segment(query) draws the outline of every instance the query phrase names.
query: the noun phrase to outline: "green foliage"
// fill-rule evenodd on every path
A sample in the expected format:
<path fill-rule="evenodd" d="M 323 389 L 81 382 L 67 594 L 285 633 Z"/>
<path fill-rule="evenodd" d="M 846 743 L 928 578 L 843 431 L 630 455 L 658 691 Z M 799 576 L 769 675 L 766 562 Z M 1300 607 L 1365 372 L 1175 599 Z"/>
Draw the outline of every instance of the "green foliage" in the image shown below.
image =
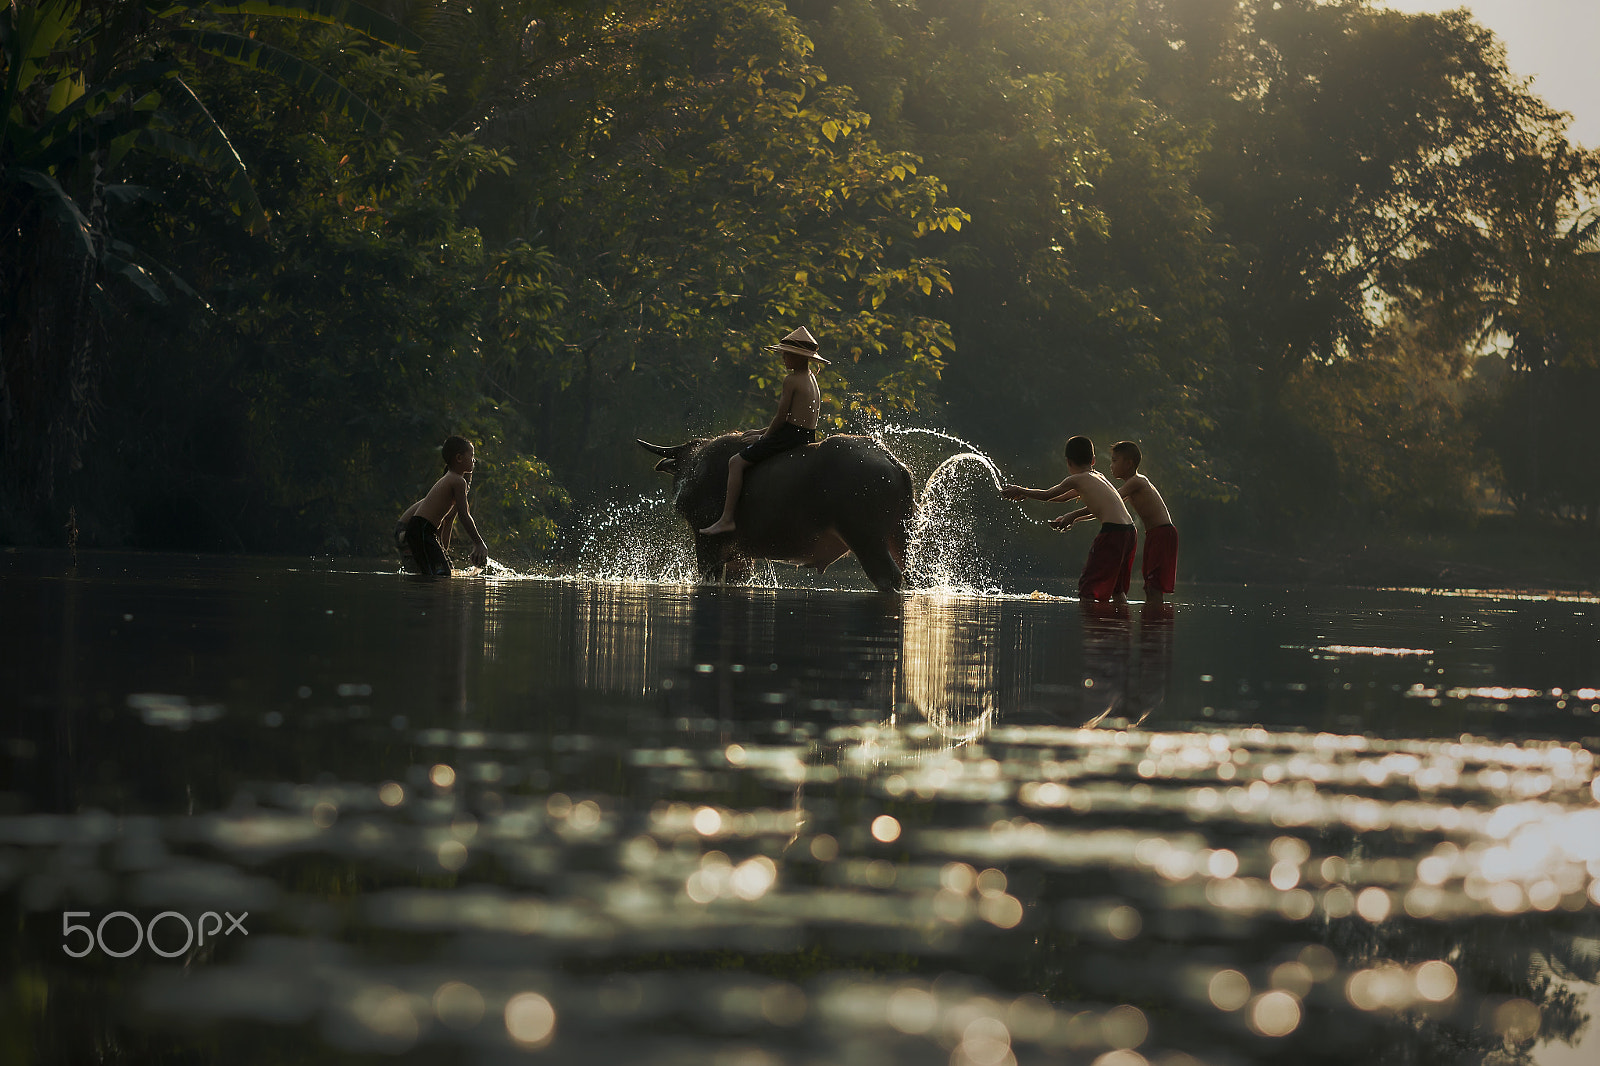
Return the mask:
<path fill-rule="evenodd" d="M 1260 487 L 1254 510 L 1285 517 L 1306 514 L 1307 485 L 1343 503 L 1338 516 L 1402 513 L 1462 511 L 1478 498 L 1467 472 L 1479 465 L 1458 397 L 1473 388 L 1472 364 L 1492 334 L 1519 333 L 1507 311 L 1564 276 L 1554 303 L 1570 310 L 1585 303 L 1571 287 L 1573 271 L 1529 245 L 1548 247 L 1586 182 L 1583 155 L 1566 143 L 1564 122 L 1507 69 L 1501 45 L 1464 11 L 1408 17 L 1355 0 L 1221 3 L 1204 0 L 1141 0 L 1138 40 L 1149 69 L 1146 91 L 1192 127 L 1211 131 L 1194 180 L 1231 252 L 1221 288 L 1231 364 L 1211 396 L 1221 426 L 1258 446 L 1233 451 L 1232 478 Z M 1285 459 L 1270 443 L 1304 434 L 1329 458 L 1325 483 L 1301 465 L 1289 477 L 1274 468 Z M 1394 441 L 1401 463 L 1375 478 L 1353 472 Z"/>
<path fill-rule="evenodd" d="M 931 295 L 951 288 L 943 264 L 914 250 L 924 235 L 958 230 L 968 216 L 945 201 L 943 185 L 912 154 L 882 149 L 850 90 L 833 85 L 811 58 L 811 44 L 778 3 L 679 1 L 548 20 L 526 85 L 483 88 L 496 101 L 484 125 L 520 163 L 514 179 L 486 192 L 476 212 L 489 216 L 525 211 L 565 273 L 571 338 L 545 359 L 523 362 L 506 391 L 528 399 L 540 450 L 581 480 L 604 483 L 614 456 L 628 454 L 641 415 L 671 437 L 689 422 L 699 429 L 725 428 L 729 418 L 765 421 L 778 368 L 761 346 L 806 323 L 836 363 L 823 377 L 826 416 L 834 422 L 915 409 L 932 389 L 952 343 L 947 325 L 921 308 Z M 551 101 L 583 100 L 583 107 L 554 108 Z"/>
<path fill-rule="evenodd" d="M 1340 500 L 1342 515 L 1334 521 L 1360 527 L 1459 524 L 1470 519 L 1485 488 L 1475 461 L 1476 435 L 1463 414 L 1478 397 L 1475 381 L 1462 381 L 1449 356 L 1432 345 L 1423 328 L 1395 319 L 1374 340 L 1367 358 L 1304 367 L 1285 386 L 1284 409 L 1303 413 L 1299 423 L 1309 429 L 1331 468 L 1324 477 L 1309 478 L 1292 449 L 1272 448 L 1275 510 L 1282 516 L 1317 526 L 1328 526 L 1328 500 Z"/>
<path fill-rule="evenodd" d="M 1127 11 L 1075 0 L 1037 0 L 1003 9 L 950 2 L 905 5 L 857 0 L 808 6 L 825 63 L 881 105 L 878 127 L 887 141 L 915 150 L 949 185 L 951 198 L 972 214 L 971 225 L 933 240 L 934 252 L 949 260 L 953 297 L 940 305 L 957 341 L 943 395 L 965 432 L 1021 457 L 1057 457 L 1063 439 L 1075 432 L 1143 439 L 1156 469 L 1169 472 L 1168 491 L 1225 496 L 1201 439 L 1210 423 L 1201 394 L 1222 341 L 1210 279 L 1223 252 L 1207 234 L 1207 214 L 1190 189 L 1198 140 L 1140 96 L 1141 63 L 1130 46 Z"/>
<path fill-rule="evenodd" d="M 0 99 L 0 214 L 0 336 L 0 436 L 4 446 L 2 481 L 26 496 L 51 496 L 60 470 L 76 467 L 89 427 L 110 324 L 116 316 L 108 283 L 120 275 L 148 300 L 166 299 L 151 257 L 119 238 L 111 215 L 118 202 L 160 197 L 156 189 L 113 181 L 151 153 L 228 174 L 228 203 L 258 229 L 266 222 L 254 189 L 228 137 L 187 82 L 171 51 L 184 43 L 201 53 L 228 52 L 303 85 L 314 100 L 363 115 L 367 109 L 346 88 L 293 56 L 280 52 L 269 62 L 263 45 L 206 28 L 217 16 L 205 3 L 167 4 L 149 0 L 98 3 L 75 0 L 43 0 L 39 4 L 0 7 L 0 56 L 5 62 L 4 92 Z M 326 22 L 351 13 L 369 30 L 403 30 L 358 4 L 285 0 L 245 6 L 297 18 L 314 15 Z"/>
<path fill-rule="evenodd" d="M 1475 377 L 1496 371 L 1495 391 L 1478 399 L 1468 420 L 1503 473 L 1503 494 L 1521 514 L 1576 520 L 1591 527 L 1600 520 L 1600 493 L 1584 439 L 1585 411 L 1592 409 L 1600 382 L 1600 216 L 1600 155 L 1576 149 L 1547 128 L 1533 128 L 1511 149 L 1489 160 L 1486 190 L 1479 213 L 1484 223 L 1459 244 L 1423 262 L 1408 296 L 1443 348 L 1478 356 Z"/>
<path fill-rule="evenodd" d="M 1481 405 L 1475 424 L 1480 427 L 1485 443 L 1503 472 L 1504 493 L 1521 515 L 1549 517 L 1577 524 L 1591 530 L 1600 527 L 1600 469 L 1593 460 L 1592 417 L 1600 398 L 1600 367 L 1591 364 L 1541 368 L 1533 371 L 1508 373 L 1500 390 Z"/>
<path fill-rule="evenodd" d="M 1579 208 L 1600 194 L 1600 158 L 1568 143 L 1563 122 L 1507 69 L 1501 46 L 1463 12 L 1407 17 L 1360 0 L 1028 0 L 1005 8 L 956 0 L 607 0 L 422 0 L 365 7 L 342 0 L 47 0 L 1 9 L 0 406 L 7 511 L 53 529 L 70 501 L 100 543 L 384 551 L 389 519 L 427 487 L 443 436 L 459 431 L 478 441 L 477 512 L 497 554 L 525 558 L 549 545 L 565 509 L 648 477 L 631 443 L 764 424 L 781 370 L 763 347 L 802 323 L 822 340 L 825 426 L 892 420 L 943 424 L 995 452 L 1007 467 L 1056 471 L 1062 438 L 1138 439 L 1167 497 L 1227 511 L 1239 527 L 1281 532 L 1330 522 L 1464 523 L 1503 469 L 1505 496 L 1523 512 L 1596 520 L 1581 442 L 1544 417 L 1590 397 L 1600 354 L 1600 218 Z"/>
<path fill-rule="evenodd" d="M 483 483 L 474 494 L 473 512 L 496 560 L 506 563 L 526 565 L 554 544 L 558 527 L 550 512 L 571 503 L 566 491 L 554 483 L 549 467 L 530 456 L 511 451 L 504 460 L 487 460 L 480 464 L 484 472 Z M 490 451 L 504 439 L 478 428 L 477 422 L 469 421 L 463 428 Z"/>
<path fill-rule="evenodd" d="M 329 550 L 377 550 L 386 545 L 387 525 L 373 516 L 397 513 L 424 490 L 437 468 L 437 444 L 452 431 L 476 435 L 482 458 L 474 493 L 485 501 L 483 528 L 495 551 L 527 551 L 548 544 L 554 530 L 543 508 L 565 502 L 543 463 L 517 449 L 516 426 L 489 393 L 514 341 L 550 347 L 544 323 L 562 303 L 549 256 L 519 241 L 491 250 L 478 231 L 457 221 L 462 201 L 485 175 L 506 175 L 513 165 L 505 155 L 459 133 L 409 140 L 397 132 L 375 143 L 360 136 L 357 122 L 295 107 L 292 95 L 271 93 L 250 81 L 218 80 L 231 124 L 270 179 L 277 246 L 234 248 L 224 266 L 232 280 L 219 296 L 212 338 L 235 361 L 238 402 L 245 415 L 239 447 L 264 490 L 253 506 L 283 543 L 311 542 Z M 342 79 L 387 104 L 395 127 L 436 101 L 443 89 L 403 53 L 356 53 L 341 40 Z M 315 51 L 328 31 L 317 30 L 304 45 Z"/>

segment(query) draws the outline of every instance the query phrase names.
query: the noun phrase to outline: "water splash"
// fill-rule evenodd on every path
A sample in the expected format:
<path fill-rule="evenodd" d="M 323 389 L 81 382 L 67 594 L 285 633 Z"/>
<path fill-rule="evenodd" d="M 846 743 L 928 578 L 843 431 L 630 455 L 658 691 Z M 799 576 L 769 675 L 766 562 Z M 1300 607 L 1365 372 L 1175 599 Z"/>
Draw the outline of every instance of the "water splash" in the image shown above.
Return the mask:
<path fill-rule="evenodd" d="M 577 551 L 577 562 L 571 571 L 552 576 L 581 581 L 629 584 L 694 585 L 699 581 L 692 534 L 672 505 L 665 488 L 621 506 L 597 508 L 585 514 L 578 524 L 585 532 Z M 770 561 L 756 560 L 740 584 L 746 587 L 780 587 L 777 571 Z"/>
<path fill-rule="evenodd" d="M 867 433 L 887 447 L 886 436 L 907 436 L 918 435 L 935 437 L 955 444 L 964 450 L 979 455 L 983 454 L 980 448 L 968 441 L 943 431 L 917 427 L 910 427 L 881 422 L 868 428 Z M 995 477 L 999 480 L 998 470 Z"/>
<path fill-rule="evenodd" d="M 909 587 L 917 590 L 951 592 L 975 595 L 997 595 L 1003 590 L 978 536 L 973 504 L 980 494 L 969 488 L 977 469 L 995 475 L 993 464 L 977 453 L 963 452 L 946 458 L 929 476 L 920 495 L 918 516 L 912 531 L 906 567 Z"/>
<path fill-rule="evenodd" d="M 959 460 L 967 460 L 976 461 L 988 472 L 997 491 L 1003 487 L 1005 482 L 996 464 L 986 455 L 980 452 L 968 450 L 949 457 L 930 475 L 930 482 L 943 470 L 952 463 Z"/>
<path fill-rule="evenodd" d="M 866 432 L 888 449 L 890 439 L 920 438 L 957 445 L 961 450 L 952 455 L 939 448 L 932 454 L 905 454 L 903 445 L 896 453 L 917 473 L 930 465 L 919 498 L 920 511 L 908 554 L 908 583 L 915 590 L 986 596 L 1003 595 L 998 568 L 989 557 L 978 531 L 995 526 L 995 516 L 976 512 L 981 501 L 993 498 L 1007 481 L 996 463 L 981 448 L 953 434 L 933 429 L 879 423 Z M 1033 518 L 1017 507 L 1014 513 L 1030 524 L 1047 525 L 1043 520 Z"/>
<path fill-rule="evenodd" d="M 585 515 L 581 523 L 586 532 L 577 552 L 577 565 L 568 576 L 580 580 L 635 583 L 692 584 L 697 580 L 692 541 L 685 533 L 682 519 L 672 507 L 664 489 L 643 495 L 631 504 L 601 508 Z"/>
<path fill-rule="evenodd" d="M 866 433 L 885 447 L 889 447 L 887 437 L 925 436 L 952 443 L 960 447 L 962 452 L 944 459 L 927 476 L 927 483 L 931 484 L 943 468 L 955 459 L 968 459 L 977 461 L 987 469 L 997 493 L 1006 483 L 1006 478 L 992 459 L 981 448 L 962 438 L 947 432 L 919 427 L 909 427 L 890 424 L 879 424 L 868 429 Z M 1020 504 L 1016 513 L 1028 524 L 1043 526 L 1049 524 L 1046 520 L 1034 518 L 1021 509 Z M 905 456 L 900 456 L 904 462 Z"/>

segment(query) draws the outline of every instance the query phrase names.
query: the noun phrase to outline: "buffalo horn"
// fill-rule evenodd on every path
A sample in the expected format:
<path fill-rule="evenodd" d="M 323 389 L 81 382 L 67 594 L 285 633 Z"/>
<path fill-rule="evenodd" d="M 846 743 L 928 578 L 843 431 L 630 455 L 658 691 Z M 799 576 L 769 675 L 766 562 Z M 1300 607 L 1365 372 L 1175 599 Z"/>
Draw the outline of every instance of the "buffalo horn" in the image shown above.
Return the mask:
<path fill-rule="evenodd" d="M 636 439 L 636 442 L 648 450 L 663 457 L 671 457 L 675 454 L 675 450 L 647 442 L 641 439 Z"/>

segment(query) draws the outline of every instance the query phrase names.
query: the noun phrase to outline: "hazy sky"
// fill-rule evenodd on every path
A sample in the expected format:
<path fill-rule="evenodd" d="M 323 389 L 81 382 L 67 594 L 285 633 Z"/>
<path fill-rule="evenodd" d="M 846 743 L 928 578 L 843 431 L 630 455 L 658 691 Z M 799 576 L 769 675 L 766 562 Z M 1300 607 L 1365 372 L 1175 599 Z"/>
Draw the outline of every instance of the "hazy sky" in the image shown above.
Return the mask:
<path fill-rule="evenodd" d="M 1574 116 L 1569 132 L 1573 140 L 1589 148 L 1600 147 L 1600 6 L 1599 0 L 1387 0 L 1388 7 L 1407 12 L 1434 12 L 1467 7 L 1479 23 L 1494 31 L 1505 45 L 1510 68 L 1517 74 L 1534 77 L 1534 91 L 1552 106 Z"/>

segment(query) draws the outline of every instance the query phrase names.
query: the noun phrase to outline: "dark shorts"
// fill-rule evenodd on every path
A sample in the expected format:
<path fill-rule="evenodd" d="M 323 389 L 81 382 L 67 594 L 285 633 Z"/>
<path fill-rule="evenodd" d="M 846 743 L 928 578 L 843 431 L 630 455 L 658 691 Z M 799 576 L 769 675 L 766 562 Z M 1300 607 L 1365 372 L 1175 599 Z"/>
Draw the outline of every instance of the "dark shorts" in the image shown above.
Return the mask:
<path fill-rule="evenodd" d="M 420 516 L 413 516 L 407 523 L 396 527 L 397 547 L 400 551 L 402 564 L 408 572 L 434 576 L 451 576 L 451 568 L 437 535 L 437 531 L 433 524 Z"/>
<path fill-rule="evenodd" d="M 1126 589 L 1124 584 L 1128 557 L 1135 551 L 1136 535 L 1132 524 L 1103 523 L 1092 545 L 1079 579 L 1078 594 L 1080 600 L 1111 600 L 1117 591 Z"/>
<path fill-rule="evenodd" d="M 786 422 L 775 430 L 741 449 L 740 456 L 750 463 L 758 463 L 779 453 L 796 447 L 814 443 L 817 431 Z"/>
<path fill-rule="evenodd" d="M 1178 550 L 1178 535 L 1174 525 L 1168 524 L 1147 530 L 1142 570 L 1146 590 L 1172 594 L 1175 588 L 1176 565 Z"/>

